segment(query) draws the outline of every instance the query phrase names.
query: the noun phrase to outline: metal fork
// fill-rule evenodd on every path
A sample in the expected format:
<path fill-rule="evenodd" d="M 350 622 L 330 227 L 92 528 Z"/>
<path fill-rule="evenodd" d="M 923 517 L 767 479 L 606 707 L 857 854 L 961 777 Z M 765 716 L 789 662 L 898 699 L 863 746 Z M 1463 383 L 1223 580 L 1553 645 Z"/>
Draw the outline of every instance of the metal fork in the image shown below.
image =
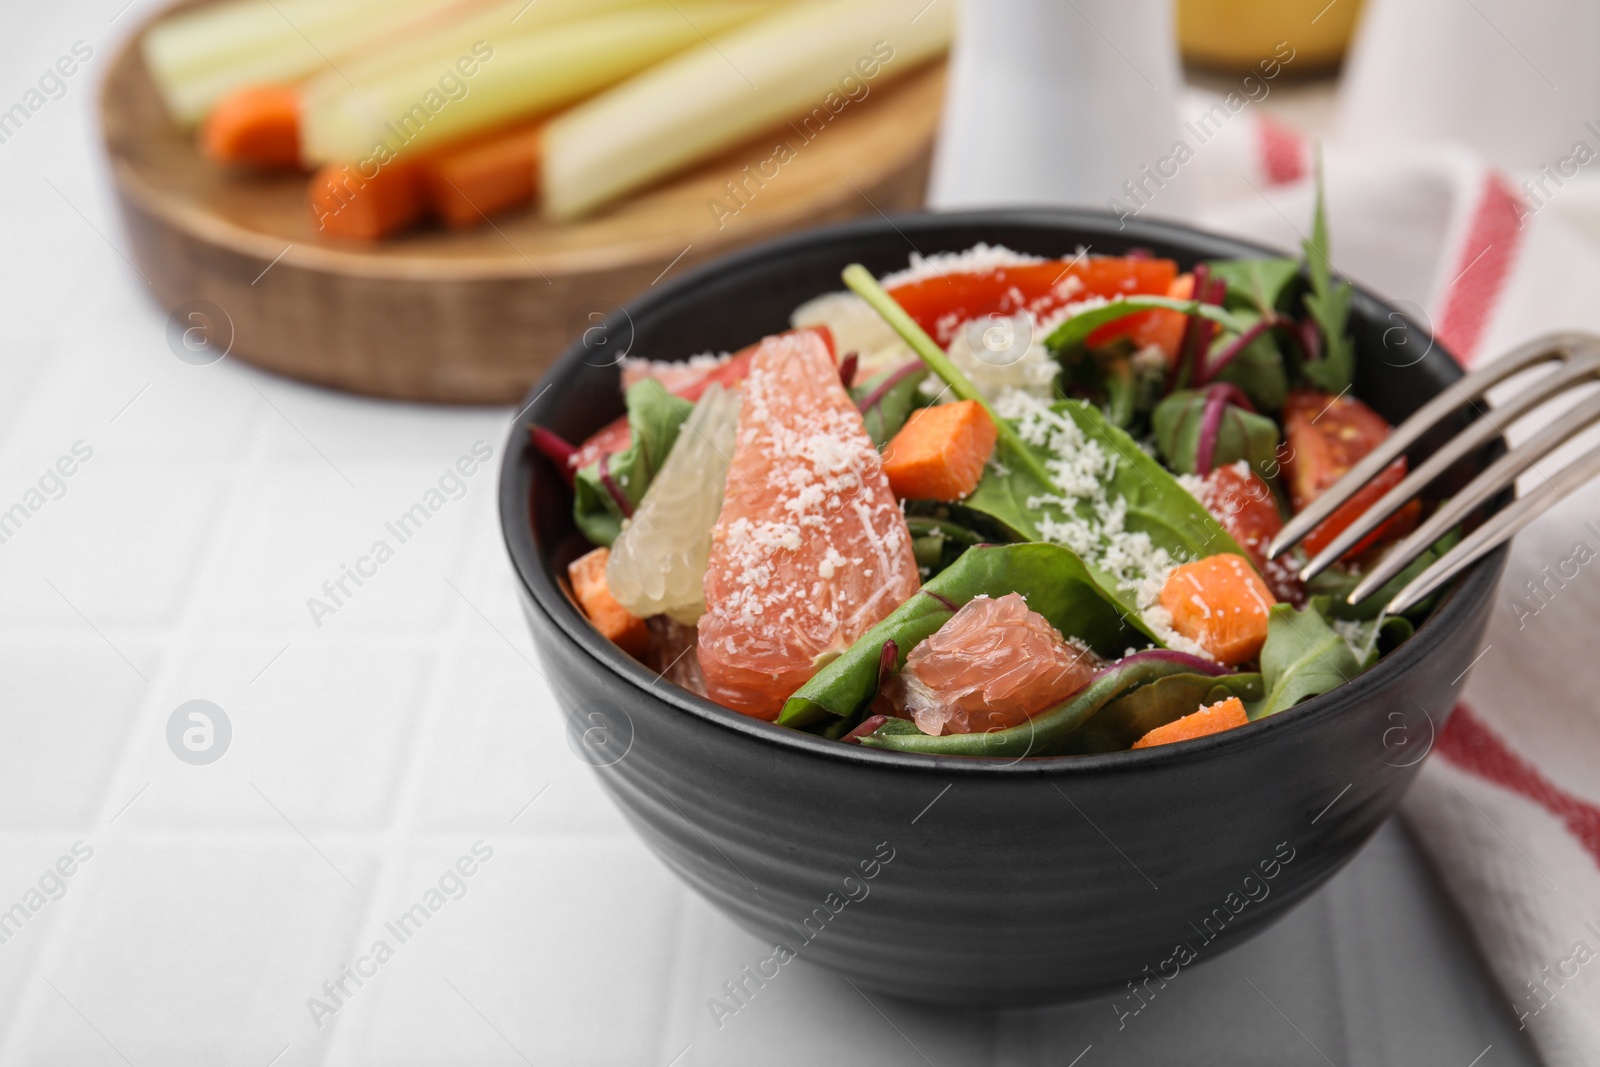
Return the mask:
<path fill-rule="evenodd" d="M 1454 463 L 1489 442 L 1507 425 L 1584 382 L 1600 380 L 1600 336 L 1573 332 L 1542 336 L 1461 379 L 1421 408 L 1284 527 L 1268 548 L 1273 559 L 1287 552 L 1426 433 L 1467 404 L 1483 413 L 1479 403 L 1489 390 L 1512 377 L 1541 364 L 1555 362 L 1561 366 L 1469 426 L 1420 464 L 1300 569 L 1300 579 L 1308 581 L 1325 570 Z M 1476 508 L 1514 485 L 1518 477 L 1600 418 L 1599 393 L 1561 415 L 1521 445 L 1514 445 L 1403 540 L 1393 546 L 1349 594 L 1348 603 L 1356 604 L 1377 592 Z M 1600 446 L 1564 466 L 1539 487 L 1498 512 L 1406 584 L 1385 606 L 1386 614 L 1404 612 L 1511 537 L 1570 493 L 1600 473 Z"/>

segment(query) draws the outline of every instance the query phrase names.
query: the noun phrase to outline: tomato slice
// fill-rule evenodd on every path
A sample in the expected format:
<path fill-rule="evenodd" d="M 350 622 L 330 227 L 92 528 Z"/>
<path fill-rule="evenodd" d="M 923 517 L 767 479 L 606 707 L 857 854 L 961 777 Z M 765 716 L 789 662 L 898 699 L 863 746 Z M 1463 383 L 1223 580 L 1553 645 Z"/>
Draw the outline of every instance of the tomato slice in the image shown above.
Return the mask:
<path fill-rule="evenodd" d="M 1350 396 L 1337 397 L 1311 390 L 1291 390 L 1282 414 L 1286 439 L 1281 454 L 1291 500 L 1296 511 L 1303 510 L 1379 444 L 1392 431 L 1388 423 L 1364 403 Z M 1304 538 L 1303 547 L 1314 556 L 1407 475 L 1406 459 L 1400 456 Z M 1420 501 L 1411 501 L 1345 554 L 1346 560 L 1405 535 L 1415 528 L 1421 509 Z"/>
<path fill-rule="evenodd" d="M 1278 599 L 1297 604 L 1304 602 L 1303 587 L 1291 568 L 1285 562 L 1268 560 L 1267 547 L 1284 525 L 1270 487 L 1243 461 L 1214 469 L 1205 478 L 1202 502 L 1222 526 L 1247 553 Z"/>
<path fill-rule="evenodd" d="M 905 311 L 942 346 L 947 346 L 966 322 L 993 314 L 1011 315 L 1028 310 L 1037 319 L 1045 319 L 1065 305 L 1094 296 L 1110 298 L 1132 294 L 1166 295 L 1178 273 L 1175 262 L 1166 259 L 1088 256 L 1072 261 L 1058 260 L 1010 265 L 979 271 L 952 271 L 895 286 L 888 291 Z"/>
<path fill-rule="evenodd" d="M 1316 555 L 1329 545 L 1339 533 L 1356 521 L 1363 513 L 1403 480 L 1408 472 L 1406 459 L 1401 456 L 1383 470 L 1306 536 L 1303 545 L 1308 554 Z M 1421 501 L 1413 500 L 1408 502 L 1377 528 L 1351 548 L 1341 559 L 1349 560 L 1376 546 L 1396 540 L 1411 532 L 1416 527 L 1421 511 Z"/>

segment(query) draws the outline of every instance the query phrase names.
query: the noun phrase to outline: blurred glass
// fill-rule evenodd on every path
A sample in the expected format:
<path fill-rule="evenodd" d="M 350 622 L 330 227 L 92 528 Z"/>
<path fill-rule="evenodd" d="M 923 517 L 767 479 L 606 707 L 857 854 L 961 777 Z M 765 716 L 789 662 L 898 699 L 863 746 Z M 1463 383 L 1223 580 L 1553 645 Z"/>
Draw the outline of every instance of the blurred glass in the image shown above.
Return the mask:
<path fill-rule="evenodd" d="M 1243 71 L 1254 67 L 1263 56 L 1271 55 L 1277 43 L 1287 41 L 1296 51 L 1294 70 L 1298 73 L 1335 66 L 1341 61 L 1350 42 L 1362 5 L 1360 0 L 1176 0 L 1179 47 L 1186 62 L 1227 71 Z"/>

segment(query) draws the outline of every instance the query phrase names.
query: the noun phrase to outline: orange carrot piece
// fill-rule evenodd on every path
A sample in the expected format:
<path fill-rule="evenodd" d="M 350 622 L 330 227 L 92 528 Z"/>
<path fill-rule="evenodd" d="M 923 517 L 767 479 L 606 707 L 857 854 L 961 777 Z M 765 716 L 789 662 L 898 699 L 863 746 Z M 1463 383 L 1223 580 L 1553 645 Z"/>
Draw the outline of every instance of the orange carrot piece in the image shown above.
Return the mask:
<path fill-rule="evenodd" d="M 609 548 L 597 547 L 569 565 L 568 574 L 575 596 L 587 616 L 601 634 L 636 658 L 642 657 L 648 650 L 648 631 L 645 620 L 630 613 L 613 596 L 606 581 L 605 570 L 609 557 Z"/>
<path fill-rule="evenodd" d="M 1270 608 L 1276 600 L 1265 583 L 1244 557 L 1222 553 L 1179 566 L 1170 573 L 1161 591 L 1160 603 L 1171 615 L 1174 630 L 1198 644 L 1222 665 L 1235 666 L 1256 659 L 1266 638 Z"/>
<path fill-rule="evenodd" d="M 952 502 L 962 499 L 974 491 L 996 443 L 996 427 L 981 404 L 972 399 L 915 410 L 885 449 L 883 459 L 884 471 L 895 494 L 902 499 L 921 499 Z"/>
<path fill-rule="evenodd" d="M 371 176 L 361 174 L 358 164 L 330 164 L 317 171 L 311 179 L 308 193 L 312 218 L 320 232 L 337 237 L 377 241 L 420 220 L 426 214 L 426 203 L 418 169 L 412 164 L 398 161 L 379 166 Z"/>
<path fill-rule="evenodd" d="M 447 225 L 456 228 L 476 226 L 500 211 L 532 202 L 536 195 L 544 122 L 527 123 L 443 149 L 418 162 L 432 211 Z"/>
<path fill-rule="evenodd" d="M 301 164 L 299 121 L 300 104 L 298 91 L 291 86 L 256 85 L 240 88 L 219 101 L 205 118 L 200 137 L 203 152 L 216 163 L 264 168 L 299 168 Z"/>
<path fill-rule="evenodd" d="M 1132 749 L 1147 748 L 1201 737 L 1248 724 L 1248 719 L 1244 705 L 1238 697 L 1230 697 L 1150 731 L 1133 744 Z"/>

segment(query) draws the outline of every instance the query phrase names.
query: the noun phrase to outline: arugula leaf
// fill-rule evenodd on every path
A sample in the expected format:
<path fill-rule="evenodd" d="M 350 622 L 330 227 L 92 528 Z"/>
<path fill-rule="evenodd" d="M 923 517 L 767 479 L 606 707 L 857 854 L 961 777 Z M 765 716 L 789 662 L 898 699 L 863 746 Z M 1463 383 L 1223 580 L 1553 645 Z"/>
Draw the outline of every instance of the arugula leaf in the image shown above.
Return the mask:
<path fill-rule="evenodd" d="M 1168 467 L 1186 474 L 1198 473 L 1197 454 L 1199 450 L 1204 413 L 1208 399 L 1206 390 L 1181 390 L 1171 394 L 1158 405 L 1152 414 L 1152 423 L 1158 448 Z M 1211 457 L 1211 468 L 1226 466 L 1242 459 L 1248 460 L 1253 470 L 1267 470 L 1276 457 L 1279 435 L 1277 424 L 1270 419 L 1229 404 L 1224 413 Z"/>
<path fill-rule="evenodd" d="M 1082 347 L 1093 332 L 1102 326 L 1132 314 L 1153 309 L 1163 309 L 1181 312 L 1188 315 L 1199 315 L 1221 325 L 1230 332 L 1241 333 L 1245 327 L 1237 316 L 1225 308 L 1192 300 L 1184 300 L 1148 295 L 1130 295 L 1084 311 L 1066 320 L 1044 340 L 1044 345 L 1054 354 Z"/>
<path fill-rule="evenodd" d="M 625 395 L 631 436 L 630 447 L 578 470 L 574 480 L 574 523 L 595 544 L 610 546 L 621 531 L 622 521 L 637 508 L 651 482 L 676 440 L 683 424 L 693 410 L 694 403 L 669 393 L 657 380 L 646 379 L 632 385 Z"/>
<path fill-rule="evenodd" d="M 867 431 L 875 446 L 881 449 L 904 425 L 919 400 L 918 388 L 928 376 L 929 370 L 919 362 L 911 362 L 877 375 L 850 389 L 851 395 L 860 408 Z"/>
<path fill-rule="evenodd" d="M 987 732 L 936 736 L 923 734 L 911 720 L 892 718 L 859 740 L 866 747 L 936 755 L 982 757 L 1012 757 L 1060 755 L 1070 753 L 1073 734 L 1111 703 L 1161 679 L 1175 675 L 1193 673 L 1193 667 L 1179 661 L 1135 655 L 1104 669 L 1084 688 L 1065 701 L 1016 726 Z M 1210 682 L 1228 684 L 1224 678 L 1210 678 Z"/>
<path fill-rule="evenodd" d="M 1267 638 L 1261 654 L 1261 665 L 1266 691 L 1262 698 L 1247 705 L 1250 721 L 1256 721 L 1337 687 L 1360 673 L 1361 667 L 1348 644 L 1328 623 L 1319 609 L 1320 598 L 1301 612 L 1286 604 L 1277 604 L 1270 611 Z"/>
<path fill-rule="evenodd" d="M 979 595 L 998 597 L 1014 591 L 1026 596 L 1029 608 L 1044 616 L 1063 635 L 1079 638 L 1102 655 L 1117 656 L 1131 644 L 1143 645 L 1153 639 L 1136 618 L 1126 618 L 1120 605 L 1103 591 L 1080 559 L 1067 548 L 1043 543 L 973 547 L 803 685 L 784 705 L 777 724 L 802 728 L 835 716 L 852 716 L 865 706 L 877 690 L 879 663 L 885 641 L 894 640 L 898 651 L 895 670 L 901 669 L 910 650 L 937 630 L 953 613 L 950 604 L 959 607 Z"/>
<path fill-rule="evenodd" d="M 1055 428 L 1071 432 L 1074 428 L 1113 461 L 1104 479 L 1106 500 L 1125 501 L 1124 528 L 1128 533 L 1148 535 L 1152 544 L 1180 561 L 1222 553 L 1244 554 L 1235 541 L 1194 497 L 1158 461 L 1140 449 L 1130 436 L 1110 423 L 1096 407 L 1081 401 L 1067 400 L 1044 408 L 1041 417 L 1055 420 Z M 997 448 L 998 466 L 992 461 L 974 492 L 962 502 L 963 507 L 988 516 L 1014 533 L 1020 540 L 1047 540 L 1044 530 L 1069 518 L 1099 525 L 1100 519 L 1091 500 L 1081 499 L 1066 505 L 1048 503 L 1040 498 L 1066 499 L 1052 480 L 1036 478 L 1030 468 L 1012 464 L 1009 453 Z M 1124 585 L 1095 559 L 1084 560 L 1099 583 L 1137 617 L 1139 610 L 1137 590 Z M 1043 449 L 1031 449 L 1036 464 L 1043 468 L 1052 458 Z"/>
<path fill-rule="evenodd" d="M 1227 306 L 1233 310 L 1252 310 L 1257 318 L 1275 313 L 1282 296 L 1300 272 L 1300 262 L 1287 258 L 1253 258 L 1207 262 L 1207 266 L 1212 276 L 1224 279 L 1228 284 Z"/>
<path fill-rule="evenodd" d="M 1064 753 L 1081 754 L 1126 750 L 1150 731 L 1231 696 L 1247 701 L 1260 699 L 1264 692 L 1262 677 L 1258 674 L 1216 676 L 1193 673 L 1180 673 L 1163 677 L 1109 703 L 1065 739 L 1062 749 Z"/>
<path fill-rule="evenodd" d="M 1314 386 L 1328 393 L 1339 394 L 1351 386 L 1355 368 L 1354 346 L 1347 333 L 1348 317 L 1353 291 L 1348 282 L 1333 280 L 1325 208 L 1325 193 L 1319 152 L 1316 170 L 1316 197 L 1312 236 L 1302 244 L 1311 288 L 1304 298 L 1305 309 L 1321 331 L 1323 341 L 1321 359 L 1300 361 L 1300 374 Z"/>

